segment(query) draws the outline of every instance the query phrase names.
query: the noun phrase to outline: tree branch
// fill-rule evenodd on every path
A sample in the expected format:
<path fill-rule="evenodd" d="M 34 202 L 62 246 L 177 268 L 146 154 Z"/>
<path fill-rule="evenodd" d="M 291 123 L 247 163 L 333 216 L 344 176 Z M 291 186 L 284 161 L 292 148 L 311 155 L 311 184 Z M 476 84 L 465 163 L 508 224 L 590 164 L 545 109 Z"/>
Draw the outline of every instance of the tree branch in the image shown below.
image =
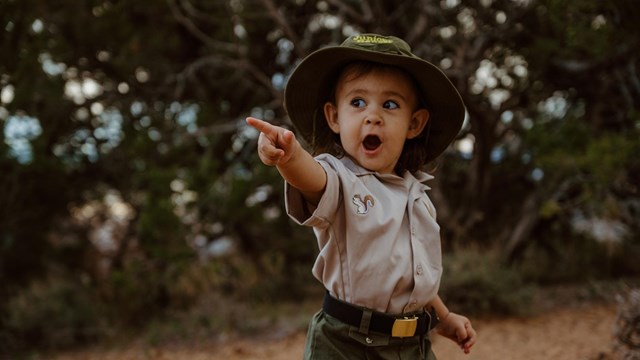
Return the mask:
<path fill-rule="evenodd" d="M 282 94 L 274 88 L 270 77 L 263 72 L 256 66 L 248 61 L 244 60 L 230 65 L 236 68 L 246 70 L 250 74 L 271 93 L 275 100 L 276 99 L 281 100 Z"/>
<path fill-rule="evenodd" d="M 176 0 L 166 0 L 176 21 L 181 24 L 193 35 L 208 47 L 218 51 L 233 52 L 244 52 L 244 49 L 237 44 L 227 43 L 213 39 L 198 28 L 196 24 L 188 17 L 183 14 L 175 3 Z"/>
<path fill-rule="evenodd" d="M 363 12 L 361 13 L 355 10 L 341 0 L 327 0 L 328 3 L 337 7 L 341 11 L 349 16 L 354 19 L 360 20 L 363 24 L 368 24 L 372 22 L 374 17 L 373 12 L 368 1 L 361 2 Z"/>
<path fill-rule="evenodd" d="M 262 0 L 263 4 L 270 16 L 282 30 L 287 38 L 295 44 L 298 44 L 299 42 L 298 36 L 289 24 L 286 19 L 278 10 L 274 4 L 272 0 Z M 305 54 L 304 53 L 304 49 L 296 45 L 294 48 L 298 57 L 302 58 Z"/>
<path fill-rule="evenodd" d="M 429 18 L 426 10 L 428 6 L 428 2 L 423 0 L 421 4 L 422 11 L 419 12 L 418 17 L 411 29 L 407 34 L 405 40 L 410 44 L 414 43 L 418 39 L 424 36 L 426 30 L 429 22 Z"/>

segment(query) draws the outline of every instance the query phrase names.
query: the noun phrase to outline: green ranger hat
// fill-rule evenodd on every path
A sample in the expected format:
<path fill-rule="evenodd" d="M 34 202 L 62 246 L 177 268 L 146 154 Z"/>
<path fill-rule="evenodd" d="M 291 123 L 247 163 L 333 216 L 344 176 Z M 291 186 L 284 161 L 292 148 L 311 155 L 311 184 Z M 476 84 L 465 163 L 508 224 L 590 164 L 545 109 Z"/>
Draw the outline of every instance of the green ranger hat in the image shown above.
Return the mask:
<path fill-rule="evenodd" d="M 341 45 L 322 48 L 305 57 L 295 69 L 286 84 L 284 105 L 293 124 L 302 138 L 309 144 L 315 144 L 314 134 L 321 132 L 320 127 L 328 128 L 324 115 L 323 106 L 330 98 L 338 73 L 347 64 L 358 61 L 364 61 L 399 67 L 403 69 L 413 76 L 421 91 L 421 97 L 430 113 L 429 121 L 425 131 L 430 131 L 424 139 L 428 151 L 427 162 L 431 161 L 438 157 L 454 139 L 460 130 L 465 116 L 465 109 L 461 96 L 443 72 L 434 65 L 413 54 L 409 45 L 404 41 L 396 37 L 373 34 L 362 34 L 349 37 Z"/>

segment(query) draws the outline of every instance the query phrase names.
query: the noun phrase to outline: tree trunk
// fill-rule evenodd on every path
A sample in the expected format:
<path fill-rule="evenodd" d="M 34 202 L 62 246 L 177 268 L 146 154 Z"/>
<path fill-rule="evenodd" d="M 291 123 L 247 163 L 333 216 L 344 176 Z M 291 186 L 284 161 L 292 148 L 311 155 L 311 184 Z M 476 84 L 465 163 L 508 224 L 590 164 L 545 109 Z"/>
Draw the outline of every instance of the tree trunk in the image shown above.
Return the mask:
<path fill-rule="evenodd" d="M 528 242 L 532 240 L 530 235 L 538 222 L 539 218 L 539 203 L 538 198 L 535 194 L 529 196 L 524 202 L 521 209 L 519 219 L 510 235 L 505 247 L 503 257 L 507 263 L 512 263 L 524 249 Z"/>

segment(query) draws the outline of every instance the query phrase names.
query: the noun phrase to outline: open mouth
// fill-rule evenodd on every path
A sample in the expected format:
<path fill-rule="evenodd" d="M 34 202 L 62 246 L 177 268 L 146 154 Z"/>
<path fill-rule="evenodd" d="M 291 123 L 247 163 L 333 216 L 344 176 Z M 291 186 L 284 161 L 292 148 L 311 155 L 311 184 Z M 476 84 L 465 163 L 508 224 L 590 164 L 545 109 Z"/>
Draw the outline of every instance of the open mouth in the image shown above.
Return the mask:
<path fill-rule="evenodd" d="M 382 143 L 379 137 L 375 135 L 367 135 L 363 141 L 363 145 L 366 150 L 371 151 L 376 150 L 381 144 Z"/>

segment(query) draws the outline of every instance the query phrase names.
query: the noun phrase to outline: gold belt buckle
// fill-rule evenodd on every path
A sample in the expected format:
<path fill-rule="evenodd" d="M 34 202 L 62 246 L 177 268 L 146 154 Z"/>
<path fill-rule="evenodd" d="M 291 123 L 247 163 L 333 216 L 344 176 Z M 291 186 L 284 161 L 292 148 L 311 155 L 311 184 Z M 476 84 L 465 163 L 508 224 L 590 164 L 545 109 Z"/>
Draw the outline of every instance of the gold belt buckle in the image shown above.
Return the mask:
<path fill-rule="evenodd" d="M 392 329 L 392 337 L 410 337 L 414 336 L 417 328 L 417 322 L 418 318 L 416 317 L 411 318 L 407 317 L 395 320 Z"/>

